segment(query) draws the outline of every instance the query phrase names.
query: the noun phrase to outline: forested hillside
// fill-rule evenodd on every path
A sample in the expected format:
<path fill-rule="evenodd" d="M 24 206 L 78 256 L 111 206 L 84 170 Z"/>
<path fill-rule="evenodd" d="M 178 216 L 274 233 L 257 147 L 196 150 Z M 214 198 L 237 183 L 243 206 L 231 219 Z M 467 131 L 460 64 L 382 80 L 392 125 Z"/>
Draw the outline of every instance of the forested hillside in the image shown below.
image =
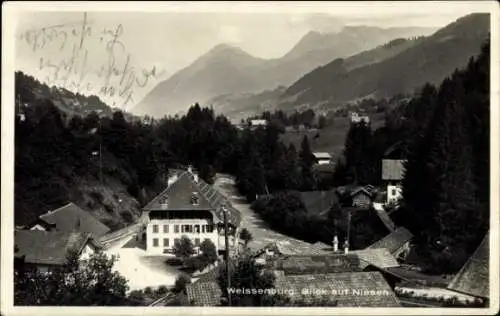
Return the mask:
<path fill-rule="evenodd" d="M 18 103 L 23 103 L 16 117 L 15 132 L 15 200 L 16 224 L 26 224 L 41 214 L 71 201 L 92 212 L 110 226 L 119 227 L 139 216 L 143 205 L 164 187 L 168 169 L 190 164 L 197 168 L 204 179 L 210 182 L 214 172 L 226 172 L 237 176 L 239 187 L 250 199 L 255 198 L 255 194 L 285 189 L 314 188 L 310 167 L 310 151 L 303 154 L 307 162 L 300 168 L 298 154 L 294 148 L 286 148 L 278 141 L 279 127 L 273 125 L 253 131 L 246 130 L 241 133 L 223 116 L 216 116 L 211 108 L 203 108 L 196 104 L 183 117 L 167 117 L 161 120 L 145 123 L 139 120 L 126 120 L 123 112 L 115 111 L 111 117 L 99 116 L 95 111 L 85 116 L 76 114 L 71 115 L 63 112 L 55 105 L 50 91 L 38 98 L 33 98 L 33 92 L 44 87 L 37 80 L 18 80 Z M 290 165 L 310 181 L 303 185 L 301 178 L 293 179 L 293 183 L 281 181 L 288 169 L 281 168 Z M 28 78 L 19 72 L 20 78 Z"/>
<path fill-rule="evenodd" d="M 489 226 L 489 149 L 489 95 L 489 41 L 482 46 L 480 55 L 470 59 L 465 69 L 455 71 L 438 86 L 427 84 L 408 102 L 398 107 L 388 115 L 384 126 L 372 132 L 370 126 L 361 125 L 352 127 L 347 137 L 343 158 L 337 165 L 334 181 L 339 185 L 354 182 L 376 184 L 380 182 L 381 160 L 385 150 L 398 142 L 407 161 L 403 184 L 404 206 L 394 214 L 396 221 L 412 230 L 416 237 L 417 252 L 427 260 L 427 268 L 433 272 L 453 272 L 460 268 L 482 240 Z"/>

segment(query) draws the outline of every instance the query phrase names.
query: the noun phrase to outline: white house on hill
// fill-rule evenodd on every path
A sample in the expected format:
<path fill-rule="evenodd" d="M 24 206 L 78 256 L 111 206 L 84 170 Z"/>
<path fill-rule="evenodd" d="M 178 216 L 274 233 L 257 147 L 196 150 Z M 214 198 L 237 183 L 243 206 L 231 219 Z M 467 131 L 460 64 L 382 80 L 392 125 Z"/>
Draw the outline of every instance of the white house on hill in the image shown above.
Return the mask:
<path fill-rule="evenodd" d="M 330 153 L 322 152 L 315 152 L 313 154 L 316 160 L 317 164 L 331 164 L 332 162 L 332 157 Z"/>

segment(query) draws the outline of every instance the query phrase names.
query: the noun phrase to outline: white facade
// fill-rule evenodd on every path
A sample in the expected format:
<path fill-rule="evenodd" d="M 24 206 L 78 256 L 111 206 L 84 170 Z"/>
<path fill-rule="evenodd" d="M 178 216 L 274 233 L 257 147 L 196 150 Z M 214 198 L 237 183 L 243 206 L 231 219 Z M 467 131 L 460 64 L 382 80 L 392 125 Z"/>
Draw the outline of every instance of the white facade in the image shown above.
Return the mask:
<path fill-rule="evenodd" d="M 392 203 L 397 203 L 402 197 L 402 189 L 400 185 L 389 184 L 387 187 L 387 204 Z"/>
<path fill-rule="evenodd" d="M 95 253 L 95 248 L 88 243 L 87 243 L 84 248 L 83 248 L 79 259 L 81 260 L 85 260 L 89 259 L 90 256 Z"/>
<path fill-rule="evenodd" d="M 149 221 L 147 226 L 146 237 L 147 235 L 146 247 L 147 251 L 151 253 L 161 254 L 172 250 L 176 239 L 180 239 L 182 236 L 186 236 L 192 240 L 194 246 L 197 247 L 206 239 L 210 239 L 219 251 L 219 238 L 216 227 L 208 219 L 154 219 Z"/>
<path fill-rule="evenodd" d="M 38 224 L 37 224 L 31 228 L 29 229 L 32 230 L 38 230 L 45 231 L 46 229 L 40 225 Z"/>

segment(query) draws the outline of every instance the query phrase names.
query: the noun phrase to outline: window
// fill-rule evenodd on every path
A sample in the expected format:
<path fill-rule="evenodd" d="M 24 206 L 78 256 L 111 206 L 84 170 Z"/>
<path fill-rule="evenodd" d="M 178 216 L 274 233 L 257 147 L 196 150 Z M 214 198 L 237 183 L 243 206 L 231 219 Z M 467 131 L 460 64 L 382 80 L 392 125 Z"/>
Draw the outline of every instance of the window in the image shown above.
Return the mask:
<path fill-rule="evenodd" d="M 174 245 L 179 243 L 180 241 L 180 239 L 179 238 L 175 238 L 174 241 Z"/>
<path fill-rule="evenodd" d="M 166 224 L 164 225 L 163 226 L 163 233 L 168 233 L 169 231 L 169 226 L 170 225 Z"/>
<path fill-rule="evenodd" d="M 213 232 L 214 227 L 212 226 L 214 225 L 206 225 L 206 232 L 209 233 Z"/>
<path fill-rule="evenodd" d="M 194 225 L 194 232 L 196 233 L 200 233 L 200 225 Z"/>
<path fill-rule="evenodd" d="M 193 192 L 191 198 L 191 204 L 197 206 L 195 205 L 199 205 L 199 199 L 198 194 L 197 192 Z"/>
<path fill-rule="evenodd" d="M 397 194 L 397 191 L 394 187 L 391 191 L 391 195 L 394 196 L 398 195 Z"/>
<path fill-rule="evenodd" d="M 192 232 L 192 226 L 190 225 L 182 225 L 182 232 L 184 233 L 188 233 Z"/>
<path fill-rule="evenodd" d="M 159 245 L 159 239 L 157 238 L 153 238 L 153 247 L 158 247 Z"/>
<path fill-rule="evenodd" d="M 163 241 L 163 246 L 165 247 L 169 247 L 169 239 L 168 238 L 164 238 Z"/>
<path fill-rule="evenodd" d="M 179 225 L 174 225 L 174 233 L 179 233 Z"/>
<path fill-rule="evenodd" d="M 206 225 L 202 225 L 202 233 L 205 233 L 206 231 Z"/>
<path fill-rule="evenodd" d="M 158 225 L 153 225 L 153 233 L 158 233 L 159 229 Z"/>
<path fill-rule="evenodd" d="M 199 246 L 200 244 L 200 238 L 195 238 L 195 246 Z"/>

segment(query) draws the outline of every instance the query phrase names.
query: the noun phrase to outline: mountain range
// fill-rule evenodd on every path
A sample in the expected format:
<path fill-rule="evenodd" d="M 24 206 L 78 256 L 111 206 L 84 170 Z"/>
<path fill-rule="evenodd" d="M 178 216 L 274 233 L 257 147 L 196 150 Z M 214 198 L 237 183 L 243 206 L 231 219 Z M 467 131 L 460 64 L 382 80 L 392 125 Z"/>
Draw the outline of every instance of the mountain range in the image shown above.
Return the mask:
<path fill-rule="evenodd" d="M 361 54 L 347 59 L 338 59 L 305 75 L 288 88 L 280 97 L 279 108 L 287 108 L 301 106 L 314 106 L 320 104 L 328 104 L 332 105 L 367 97 L 379 98 L 391 96 L 400 93 L 411 93 L 426 83 L 437 84 L 452 73 L 455 69 L 464 67 L 469 59 L 479 53 L 481 45 L 489 36 L 489 14 L 472 14 L 461 18 L 436 32 L 432 35 L 418 40 L 394 56 L 385 56 L 380 62 L 368 63 L 361 67 L 352 68 L 352 58 L 360 59 Z M 372 54 L 373 51 L 362 54 Z"/>
<path fill-rule="evenodd" d="M 167 79 L 156 85 L 132 110 L 136 114 L 142 115 L 161 116 L 178 112 L 186 109 L 195 102 L 204 104 L 211 99 L 224 95 L 258 93 L 265 90 L 272 91 L 282 86 L 290 86 L 308 72 L 337 58 L 344 58 L 379 46 L 397 38 L 407 38 L 431 34 L 436 28 L 419 27 L 391 28 L 381 28 L 369 26 L 348 26 L 338 32 L 324 34 L 314 31 L 308 33 L 286 54 L 280 58 L 272 59 L 264 59 L 253 56 L 236 47 L 224 44 L 218 45 L 200 57 L 187 67 L 177 72 Z"/>

